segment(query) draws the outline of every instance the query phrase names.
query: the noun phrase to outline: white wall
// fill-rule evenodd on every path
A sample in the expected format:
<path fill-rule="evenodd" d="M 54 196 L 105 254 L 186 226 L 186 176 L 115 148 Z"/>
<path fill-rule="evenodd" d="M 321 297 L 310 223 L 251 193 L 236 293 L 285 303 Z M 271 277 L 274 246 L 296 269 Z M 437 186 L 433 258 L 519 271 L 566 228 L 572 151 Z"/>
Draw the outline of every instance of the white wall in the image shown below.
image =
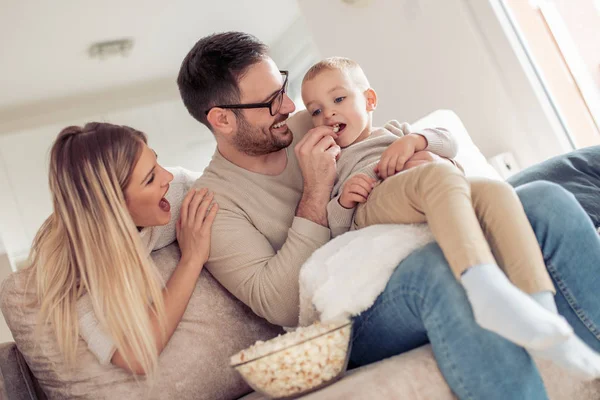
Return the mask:
<path fill-rule="evenodd" d="M 208 163 L 214 151 L 215 143 L 211 132 L 189 116 L 180 99 L 174 76 L 93 92 L 71 97 L 50 99 L 0 110 L 0 237 L 4 238 L 5 247 L 14 265 L 18 265 L 27 255 L 34 236 L 41 224 L 51 211 L 51 205 L 48 187 L 48 153 L 53 140 L 61 129 L 69 125 L 80 125 L 93 120 L 131 126 L 144 132 L 149 136 L 149 144 L 159 153 L 159 162 L 164 166 L 181 166 L 196 171 L 202 171 Z M 301 79 L 304 71 L 317 59 L 315 46 L 310 39 L 305 21 L 298 16 L 271 46 L 271 55 L 281 68 L 290 70 L 290 75 L 296 82 Z"/>
<path fill-rule="evenodd" d="M 280 69 L 289 70 L 289 75 L 288 94 L 295 103 L 297 110 L 303 108 L 301 97 L 301 82 L 304 75 L 309 68 L 320 59 L 317 48 L 309 33 L 309 30 L 305 19 L 300 16 L 288 28 L 281 36 L 281 39 L 271 45 L 269 53 Z"/>
<path fill-rule="evenodd" d="M 0 135 L 0 185 L 3 189 L 0 193 L 0 236 L 4 238 L 5 246 L 9 255 L 16 263 L 27 255 L 32 239 L 43 221 L 52 211 L 48 185 L 48 159 L 51 143 L 61 129 L 68 125 L 79 124 L 94 120 L 132 126 L 146 133 L 149 138 L 149 145 L 155 149 L 159 155 L 159 162 L 164 166 L 182 166 L 191 170 L 202 171 L 210 160 L 215 148 L 214 138 L 210 132 L 189 116 L 180 99 L 161 101 L 126 109 L 73 118 L 36 127 Z"/>
<path fill-rule="evenodd" d="M 363 66 L 380 98 L 380 105 L 375 114 L 377 124 L 392 118 L 413 121 L 435 109 L 446 108 L 454 110 L 461 117 L 474 140 L 487 157 L 506 151 L 513 151 L 522 167 L 568 150 L 565 139 L 550 116 L 549 105 L 540 96 L 540 88 L 535 86 L 531 69 L 524 64 L 523 55 L 515 53 L 514 42 L 494 13 L 493 0 L 373 0 L 368 8 L 351 8 L 340 1 L 298 0 L 305 21 L 296 21 L 272 47 L 274 60 L 283 68 L 289 68 L 300 79 L 298 72 L 314 55 L 304 56 L 313 50 L 313 41 L 320 56 L 340 55 L 354 58 Z M 25 256 L 35 233 L 51 210 L 47 185 L 48 151 L 52 140 L 61 128 L 69 124 L 80 124 L 93 119 L 131 125 L 146 132 L 163 165 L 180 165 L 195 170 L 203 170 L 215 146 L 211 134 L 189 116 L 179 100 L 173 77 L 115 91 L 94 93 L 74 99 L 59 99 L 0 113 L 0 234 L 11 257 L 17 259 Z M 312 41 L 300 40 L 306 33 L 305 23 L 312 34 Z"/>
<path fill-rule="evenodd" d="M 341 1 L 302 0 L 298 2 L 312 32 L 314 41 L 323 57 L 338 55 L 352 58 L 361 64 L 379 95 L 379 105 L 375 115 L 375 122 L 380 124 L 391 118 L 412 121 L 436 109 L 445 108 L 452 109 L 461 117 L 475 142 L 487 157 L 506 151 L 513 151 L 521 166 L 527 166 L 568 150 L 569 146 L 556 124 L 548 118 L 528 84 L 515 87 L 515 82 L 527 82 L 523 76 L 523 67 L 511 47 L 507 45 L 507 39 L 489 3 L 495 0 L 372 0 L 370 5 L 364 8 L 347 6 Z M 504 45 L 502 55 L 493 49 L 497 43 Z"/>
<path fill-rule="evenodd" d="M 8 166 L 2 154 L 10 150 L 6 148 L 0 143 L 0 240 L 2 240 L 3 253 L 7 253 L 12 257 L 11 249 L 16 249 L 20 247 L 22 243 L 27 242 L 27 236 L 22 223 L 21 212 L 17 204 L 14 190 L 10 180 L 9 181 Z"/>

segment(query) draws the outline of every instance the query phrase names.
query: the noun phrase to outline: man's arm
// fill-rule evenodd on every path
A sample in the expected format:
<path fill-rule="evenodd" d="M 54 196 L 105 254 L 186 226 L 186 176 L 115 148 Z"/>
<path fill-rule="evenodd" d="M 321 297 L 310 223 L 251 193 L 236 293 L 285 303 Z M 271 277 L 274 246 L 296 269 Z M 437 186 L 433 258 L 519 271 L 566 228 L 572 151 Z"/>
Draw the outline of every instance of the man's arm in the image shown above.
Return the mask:
<path fill-rule="evenodd" d="M 246 304 L 258 315 L 277 325 L 284 326 L 296 326 L 299 312 L 299 273 L 302 265 L 314 251 L 326 243 L 330 237 L 329 229 L 305 218 L 295 217 L 287 235 L 287 239 L 279 251 L 275 252 L 270 243 L 260 231 L 245 217 L 233 211 L 221 208 L 213 225 L 210 257 L 206 267 L 220 283 L 239 299 Z"/>
<path fill-rule="evenodd" d="M 283 326 L 296 326 L 299 312 L 299 273 L 302 265 L 314 251 L 329 241 L 330 235 L 327 219 L 327 208 L 336 175 L 336 160 L 341 150 L 335 142 L 336 135 L 331 127 L 324 126 L 311 129 L 312 124 L 309 114 L 298 117 L 291 130 L 302 137 L 293 148 L 303 177 L 303 194 L 297 206 L 295 217 L 287 233 L 287 239 L 277 253 L 265 237 L 243 213 L 239 213 L 234 207 L 228 209 L 226 204 L 220 202 L 221 209 L 213 226 L 213 236 L 210 259 L 206 267 L 225 287 L 239 299 L 252 308 L 255 313 L 265 318 L 272 323 Z"/>
<path fill-rule="evenodd" d="M 311 221 L 324 227 L 328 227 L 327 214 L 326 210 L 330 195 L 331 188 L 305 188 L 302 197 L 296 209 L 296 217 L 305 219 Z"/>
<path fill-rule="evenodd" d="M 328 227 L 327 214 L 327 209 L 336 176 L 336 161 L 341 151 L 340 147 L 335 142 L 336 134 L 330 126 L 320 126 L 307 132 L 297 144 L 294 149 L 303 177 L 303 194 L 296 211 L 296 216 L 312 221 L 324 227 Z"/>

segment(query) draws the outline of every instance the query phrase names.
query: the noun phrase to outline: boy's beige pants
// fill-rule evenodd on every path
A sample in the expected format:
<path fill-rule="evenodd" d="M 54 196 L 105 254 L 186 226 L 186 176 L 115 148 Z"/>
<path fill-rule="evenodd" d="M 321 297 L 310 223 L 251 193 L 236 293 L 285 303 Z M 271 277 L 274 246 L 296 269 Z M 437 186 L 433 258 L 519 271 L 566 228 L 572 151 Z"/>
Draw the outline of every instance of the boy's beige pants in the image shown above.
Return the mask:
<path fill-rule="evenodd" d="M 457 167 L 445 162 L 433 162 L 395 174 L 373 189 L 366 203 L 359 205 L 355 214 L 354 224 L 358 228 L 379 224 L 406 224 L 427 222 L 457 279 L 470 267 L 484 264 L 497 263 L 516 286 L 528 294 L 543 291 L 556 292 L 547 271 L 539 245 L 521 204 L 512 187 L 508 183 L 482 178 L 466 177 Z"/>

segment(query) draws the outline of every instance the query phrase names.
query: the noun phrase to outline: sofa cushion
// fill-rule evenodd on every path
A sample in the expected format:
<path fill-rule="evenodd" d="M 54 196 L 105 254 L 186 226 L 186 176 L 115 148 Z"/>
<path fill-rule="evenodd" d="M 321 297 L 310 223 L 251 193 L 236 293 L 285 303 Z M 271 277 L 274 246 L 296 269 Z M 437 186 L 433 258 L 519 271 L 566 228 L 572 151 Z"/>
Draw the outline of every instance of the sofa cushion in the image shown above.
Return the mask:
<path fill-rule="evenodd" d="M 489 164 L 484 156 L 476 145 L 472 140 L 465 126 L 457 114 L 450 110 L 437 110 L 415 121 L 411 126 L 413 130 L 417 130 L 429 127 L 442 127 L 447 129 L 456 139 L 458 143 L 458 152 L 455 160 L 459 162 L 463 168 L 467 176 L 480 176 L 498 180 L 502 179 L 496 170 Z"/>
<path fill-rule="evenodd" d="M 267 339 L 280 333 L 280 328 L 270 325 L 233 297 L 212 277 L 208 271 L 203 270 L 180 324 L 162 353 L 159 360 L 160 373 L 155 385 L 151 388 L 142 381 L 137 384 L 132 376 L 114 365 L 102 366 L 88 349 L 82 338 L 79 342 L 78 363 L 75 369 L 68 369 L 57 349 L 53 335 L 49 329 L 45 329 L 40 337 L 36 337 L 36 309 L 22 304 L 33 296 L 30 287 L 25 291 L 26 271 L 17 272 L 6 279 L 0 290 L 0 306 L 17 345 L 48 397 L 60 399 L 74 398 L 105 399 L 234 399 L 251 391 L 238 374 L 228 366 L 229 356 L 260 339 Z M 171 275 L 180 257 L 178 246 L 174 244 L 153 253 L 152 257 L 161 275 L 166 279 Z"/>
<path fill-rule="evenodd" d="M 600 227 L 600 146 L 593 146 L 562 155 L 557 156 L 548 160 L 530 167 L 509 178 L 508 182 L 515 187 L 537 180 L 547 180 L 558 184 L 574 194 L 577 199 L 593 221 L 596 227 Z"/>

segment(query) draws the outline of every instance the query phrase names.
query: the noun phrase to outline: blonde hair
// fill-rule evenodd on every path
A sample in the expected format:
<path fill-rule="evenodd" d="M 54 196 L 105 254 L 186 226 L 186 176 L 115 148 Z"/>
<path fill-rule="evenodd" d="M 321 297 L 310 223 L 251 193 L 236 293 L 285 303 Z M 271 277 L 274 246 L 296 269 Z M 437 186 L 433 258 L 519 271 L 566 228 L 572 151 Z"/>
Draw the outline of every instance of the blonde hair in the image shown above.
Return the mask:
<path fill-rule="evenodd" d="M 370 84 L 364 72 L 358 63 L 348 58 L 340 57 L 331 57 L 320 61 L 313 65 L 306 73 L 301 84 L 303 85 L 308 81 L 314 79 L 320 74 L 326 71 L 337 70 L 347 74 L 356 85 L 363 90 L 369 89 Z"/>
<path fill-rule="evenodd" d="M 54 211 L 42 225 L 34 240 L 29 260 L 32 281 L 36 286 L 40 326 L 48 324 L 53 328 L 60 349 L 69 364 L 73 365 L 76 359 L 79 331 L 76 306 L 78 299 L 86 293 L 90 296 L 93 309 L 101 327 L 110 335 L 125 361 L 131 368 L 136 360 L 146 373 L 150 374 L 156 371 L 158 356 L 149 311 L 156 314 L 164 332 L 165 316 L 161 285 L 156 270 L 150 261 L 126 205 L 124 192 L 146 140 L 145 134 L 131 128 L 103 123 L 89 123 L 82 127 L 70 126 L 60 132 L 51 149 L 49 181 Z"/>

